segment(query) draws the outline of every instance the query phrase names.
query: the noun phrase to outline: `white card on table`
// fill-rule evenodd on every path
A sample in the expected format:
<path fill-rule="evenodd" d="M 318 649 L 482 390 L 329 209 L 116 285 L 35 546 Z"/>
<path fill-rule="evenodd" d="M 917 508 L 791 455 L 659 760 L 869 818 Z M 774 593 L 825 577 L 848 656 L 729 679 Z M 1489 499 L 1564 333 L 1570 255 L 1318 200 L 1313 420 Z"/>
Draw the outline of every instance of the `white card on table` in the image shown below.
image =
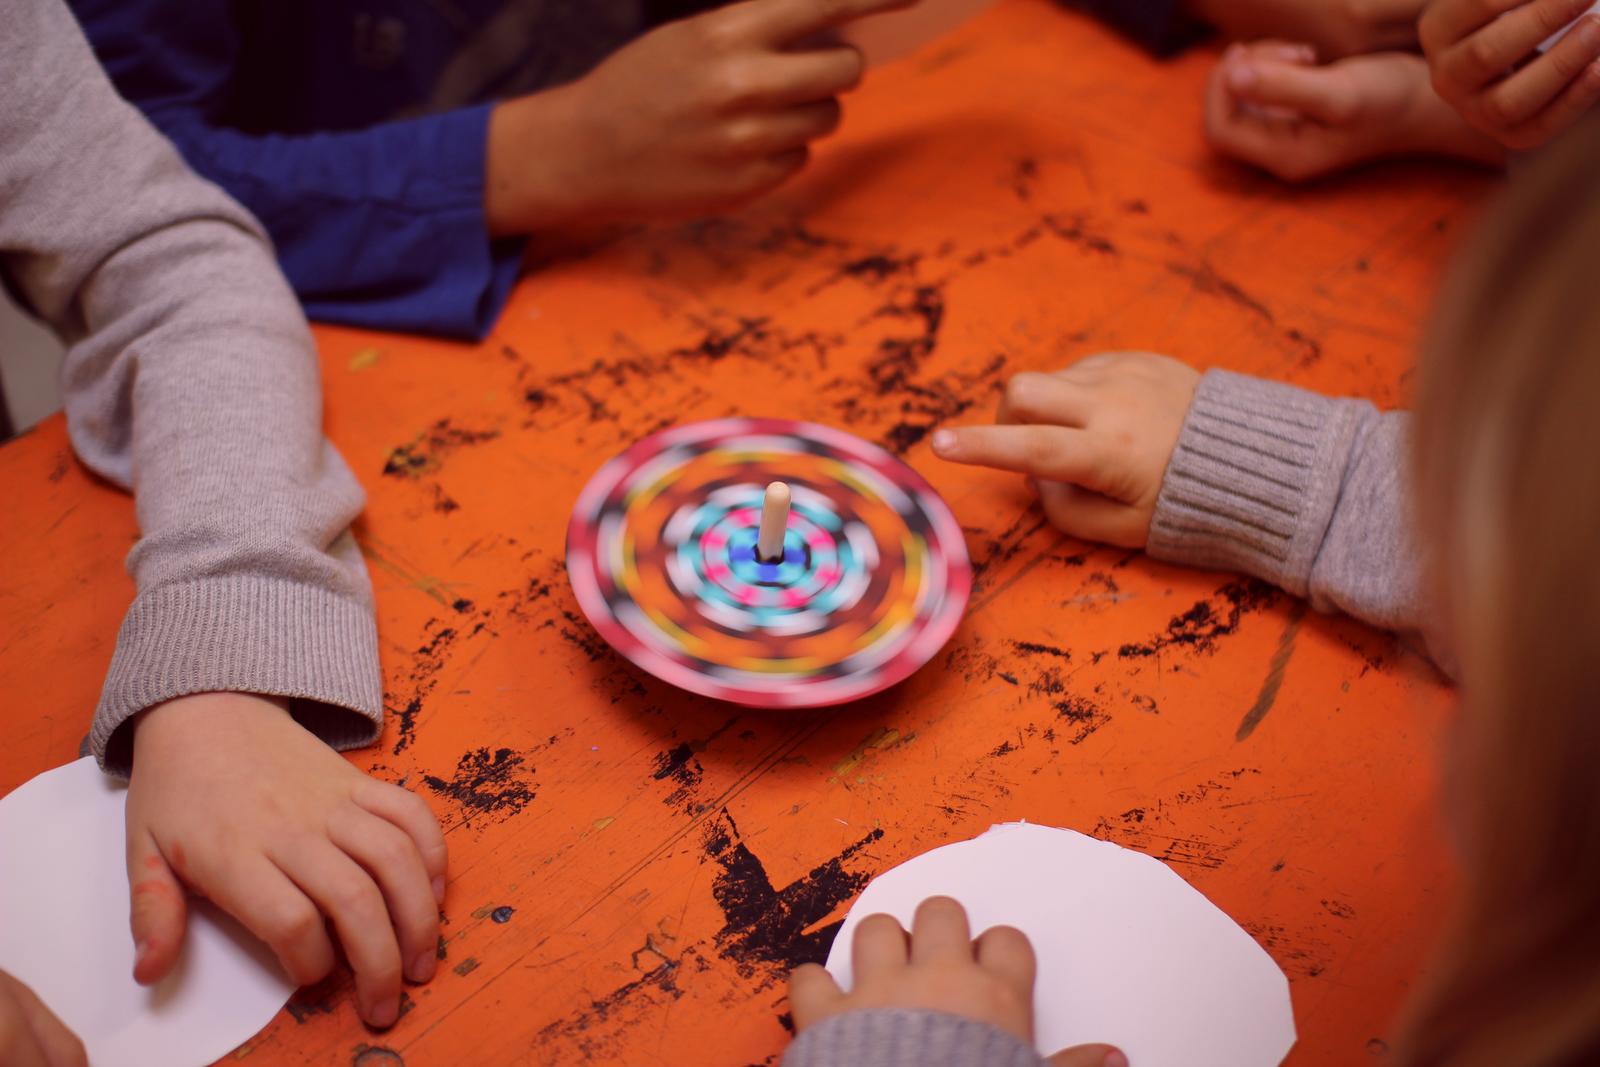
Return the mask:
<path fill-rule="evenodd" d="M 948 895 L 965 905 L 974 936 L 993 925 L 1013 925 L 1029 936 L 1038 960 L 1035 1006 L 1036 1047 L 1043 1057 L 1077 1044 L 1104 1042 L 1120 1046 L 1135 1067 L 1276 1067 L 1288 1053 L 1296 1036 L 1286 976 L 1253 938 L 1166 865 L 1146 855 L 1067 830 L 1023 823 L 997 825 L 978 838 L 937 848 L 876 877 L 854 903 L 829 954 L 827 968 L 846 990 L 851 986 L 851 938 L 860 919 L 879 911 L 893 916 L 909 929 L 916 906 L 929 896 Z"/>
<path fill-rule="evenodd" d="M 260 1030 L 280 1010 L 294 989 L 267 948 L 230 918 L 203 901 L 190 900 L 187 936 L 179 963 L 169 976 L 151 989 L 139 986 L 132 978 L 134 949 L 128 927 L 129 891 L 125 865 L 125 788 L 101 773 L 89 757 L 39 775 L 0 800 L 0 967 L 27 985 L 82 1039 L 93 1067 L 201 1067 L 227 1054 Z"/>

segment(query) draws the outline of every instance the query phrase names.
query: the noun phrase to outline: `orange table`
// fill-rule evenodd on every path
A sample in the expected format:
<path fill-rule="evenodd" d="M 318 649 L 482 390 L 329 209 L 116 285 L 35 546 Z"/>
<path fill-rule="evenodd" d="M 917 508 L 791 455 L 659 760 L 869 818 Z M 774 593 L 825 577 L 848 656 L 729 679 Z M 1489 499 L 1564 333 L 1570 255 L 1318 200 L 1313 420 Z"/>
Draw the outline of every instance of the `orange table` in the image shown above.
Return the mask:
<path fill-rule="evenodd" d="M 321 328 L 329 431 L 371 495 L 358 531 L 375 579 L 390 715 L 381 745 L 351 758 L 422 793 L 446 826 L 452 854 L 443 967 L 388 1034 L 365 1032 L 352 1011 L 347 976 L 303 993 L 236 1057 L 269 1064 L 770 1064 L 782 1051 L 785 966 L 822 955 L 852 896 L 872 874 L 937 845 L 1019 818 L 1079 829 L 1159 856 L 1250 930 L 1290 974 L 1301 1038 L 1293 1064 L 1359 1064 L 1378 1054 L 1440 908 L 1445 878 L 1432 812 L 1433 763 L 1450 697 L 1425 662 L 1360 624 L 1317 616 L 1264 586 L 1068 540 L 1047 526 L 1014 479 L 940 464 L 925 446 L 930 427 L 984 418 L 1008 375 L 1102 349 L 1145 348 L 1395 404 L 1405 400 L 1412 343 L 1439 265 L 1487 181 L 1456 169 L 1395 166 L 1296 192 L 1211 158 L 1199 132 L 1206 53 L 1163 66 L 1045 0 L 1003 0 L 989 13 L 910 62 L 875 72 L 804 179 L 734 218 L 637 234 L 539 270 L 524 280 L 490 341 L 474 346 Z M 561 562 L 568 510 L 585 478 L 626 443 L 669 423 L 739 413 L 787 415 L 841 425 L 899 451 L 944 493 L 967 530 L 978 578 L 969 616 L 943 656 L 894 692 L 827 713 L 760 714 L 691 698 L 633 670 L 603 645 L 577 612 Z M 135 537 L 132 503 L 75 464 L 59 417 L 0 450 L 9 517 L 0 532 L 1 792 L 76 754 L 131 590 L 120 561 Z"/>

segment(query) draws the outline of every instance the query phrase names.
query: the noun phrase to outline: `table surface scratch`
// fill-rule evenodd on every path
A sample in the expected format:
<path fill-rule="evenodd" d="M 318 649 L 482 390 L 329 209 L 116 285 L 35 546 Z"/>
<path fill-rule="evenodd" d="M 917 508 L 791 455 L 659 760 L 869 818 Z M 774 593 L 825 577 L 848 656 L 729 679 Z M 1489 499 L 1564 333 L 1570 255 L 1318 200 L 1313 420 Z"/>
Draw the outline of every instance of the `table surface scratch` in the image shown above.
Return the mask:
<path fill-rule="evenodd" d="M 344 976 L 302 993 L 235 1057 L 284 1064 L 773 1064 L 785 1043 L 783 973 L 792 962 L 821 957 L 850 900 L 871 875 L 930 848 L 1017 818 L 1074 828 L 1159 856 L 1246 927 L 1289 973 L 1301 1039 L 1291 1065 L 1372 1063 L 1429 938 L 1448 872 L 1433 819 L 1434 758 L 1451 700 L 1427 664 L 1388 637 L 1236 576 L 1181 570 L 1058 535 L 1012 478 L 942 465 L 926 449 L 932 427 L 987 416 L 1006 377 L 1102 349 L 1143 348 L 1398 405 L 1406 400 L 1413 342 L 1443 259 L 1488 187 L 1485 177 L 1446 167 L 1394 165 L 1295 192 L 1210 157 L 1199 128 L 1207 52 L 1156 65 L 1091 23 L 1042 0 L 1004 1 L 913 60 L 873 73 L 804 179 L 731 218 L 639 232 L 543 265 L 523 280 L 492 337 L 478 346 L 319 327 L 329 432 L 370 494 L 358 531 L 375 584 L 390 716 L 381 745 L 351 759 L 427 798 L 449 834 L 451 878 L 438 978 L 408 992 L 402 1021 L 382 1035 L 358 1024 Z M 855 705 L 820 713 L 748 712 L 676 692 L 620 661 L 581 618 L 563 572 L 564 527 L 579 487 L 608 456 L 660 426 L 733 414 L 769 414 L 837 424 L 900 453 L 943 492 L 966 530 L 977 577 L 969 616 L 945 651 L 903 686 Z M 0 529 L 0 792 L 76 755 L 132 586 L 120 566 L 136 534 L 131 502 L 76 464 L 59 415 L 0 450 L 9 517 Z"/>

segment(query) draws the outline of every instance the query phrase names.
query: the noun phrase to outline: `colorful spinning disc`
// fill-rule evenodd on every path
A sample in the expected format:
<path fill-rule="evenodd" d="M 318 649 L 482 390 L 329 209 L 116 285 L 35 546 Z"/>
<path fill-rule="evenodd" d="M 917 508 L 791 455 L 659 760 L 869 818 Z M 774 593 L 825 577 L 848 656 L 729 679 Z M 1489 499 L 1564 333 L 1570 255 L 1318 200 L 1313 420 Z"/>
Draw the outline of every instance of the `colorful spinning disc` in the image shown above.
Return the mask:
<path fill-rule="evenodd" d="M 597 631 L 625 657 L 657 677 L 703 696 L 759 707 L 814 707 L 856 700 L 894 685 L 926 663 L 955 632 L 970 594 L 971 571 L 961 531 L 945 503 L 920 475 L 881 448 L 833 428 L 791 420 L 738 418 L 678 426 L 642 440 L 602 467 L 581 493 L 569 527 L 566 566 L 580 606 Z M 781 562 L 761 563 L 755 553 L 763 491 L 775 479 L 791 486 L 792 504 Z"/>

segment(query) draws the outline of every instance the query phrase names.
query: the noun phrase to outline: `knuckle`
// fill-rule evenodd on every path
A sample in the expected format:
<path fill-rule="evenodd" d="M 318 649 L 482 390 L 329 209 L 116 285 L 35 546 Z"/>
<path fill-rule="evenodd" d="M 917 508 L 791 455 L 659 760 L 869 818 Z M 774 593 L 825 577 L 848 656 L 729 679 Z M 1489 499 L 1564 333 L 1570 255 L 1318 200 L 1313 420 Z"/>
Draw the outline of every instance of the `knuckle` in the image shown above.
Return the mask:
<path fill-rule="evenodd" d="M 358 915 L 364 915 L 372 910 L 376 891 L 371 881 L 364 877 L 352 875 L 335 883 L 330 890 L 330 901 L 338 911 Z"/>
<path fill-rule="evenodd" d="M 759 96 L 759 83 L 750 64 L 741 62 L 725 63 L 715 75 L 713 94 L 717 103 L 729 107 L 739 107 L 755 102 Z"/>
<path fill-rule="evenodd" d="M 305 900 L 282 908 L 272 918 L 268 925 L 271 936 L 275 943 L 300 946 L 309 937 L 320 930 L 322 919 L 316 908 Z"/>
<path fill-rule="evenodd" d="M 1493 41 L 1481 35 L 1470 38 L 1461 47 L 1462 64 L 1468 73 L 1480 79 L 1488 77 L 1496 71 L 1496 56 Z"/>

